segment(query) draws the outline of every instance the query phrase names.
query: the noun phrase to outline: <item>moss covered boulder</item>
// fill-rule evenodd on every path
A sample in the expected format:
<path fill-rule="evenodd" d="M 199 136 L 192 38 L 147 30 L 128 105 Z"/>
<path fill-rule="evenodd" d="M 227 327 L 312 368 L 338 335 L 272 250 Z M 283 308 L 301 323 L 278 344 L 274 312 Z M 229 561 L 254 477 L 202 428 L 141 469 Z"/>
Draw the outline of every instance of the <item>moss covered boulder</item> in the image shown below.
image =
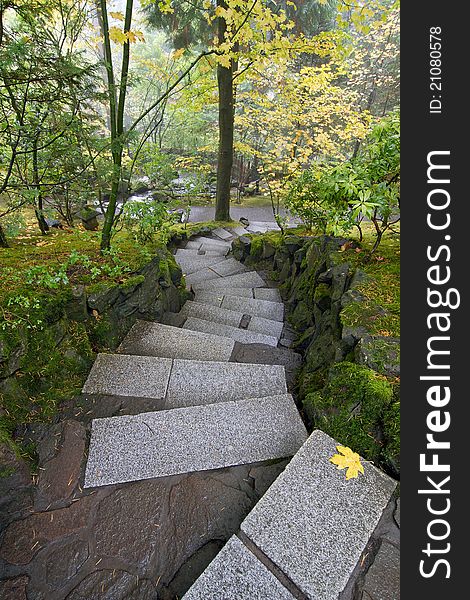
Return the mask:
<path fill-rule="evenodd" d="M 305 411 L 315 426 L 321 429 L 345 445 L 350 447 L 368 460 L 379 461 L 383 450 L 384 443 L 383 420 L 392 403 L 393 395 L 392 385 L 384 378 L 366 367 L 348 362 L 341 362 L 332 366 L 329 371 L 326 385 L 321 390 L 307 394 L 304 400 Z"/>

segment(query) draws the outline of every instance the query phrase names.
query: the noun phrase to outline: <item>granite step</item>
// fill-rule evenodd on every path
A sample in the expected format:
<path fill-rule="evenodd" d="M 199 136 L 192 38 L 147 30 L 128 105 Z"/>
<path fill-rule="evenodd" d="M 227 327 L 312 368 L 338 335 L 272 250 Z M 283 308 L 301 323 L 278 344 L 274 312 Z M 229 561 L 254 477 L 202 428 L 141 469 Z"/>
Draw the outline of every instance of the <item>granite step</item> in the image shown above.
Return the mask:
<path fill-rule="evenodd" d="M 270 346 L 276 347 L 278 343 L 278 338 L 240 328 L 222 324 L 193 317 L 189 317 L 185 322 L 183 327 L 184 329 L 199 332 L 203 332 L 225 337 L 243 344 L 264 344 Z"/>
<path fill-rule="evenodd" d="M 268 397 L 238 400 L 224 403 L 146 413 L 132 416 L 121 416 L 93 420 L 85 481 L 86 488 L 226 467 L 292 456 L 306 439 L 307 434 L 292 397 L 288 393 Z"/>
<path fill-rule="evenodd" d="M 194 317 L 208 321 L 229 325 L 235 327 L 239 327 L 244 316 L 242 312 L 230 310 L 193 301 L 187 301 L 182 308 L 179 314 L 183 318 Z M 246 330 L 280 338 L 283 330 L 283 323 L 281 322 L 256 316 L 252 316 Z"/>
<path fill-rule="evenodd" d="M 192 240 L 187 242 L 185 249 L 188 250 L 196 250 L 200 254 L 211 252 L 211 254 L 217 253 L 221 256 L 225 256 L 230 251 L 231 247 L 227 245 L 222 245 L 207 243 L 203 243 Z"/>
<path fill-rule="evenodd" d="M 236 227 L 231 227 L 227 229 L 232 232 L 234 235 L 239 236 L 245 235 L 247 234 L 247 230 L 244 227 L 240 226 L 234 226 Z"/>
<path fill-rule="evenodd" d="M 133 326 L 117 350 L 118 353 L 132 355 L 190 359 L 213 361 L 229 361 L 235 344 L 234 340 L 199 329 L 188 328 L 182 329 L 154 322 L 137 321 Z"/>
<path fill-rule="evenodd" d="M 193 290 L 231 287 L 255 288 L 262 287 L 266 287 L 266 283 L 256 271 L 248 271 L 243 273 L 240 273 L 215 280 L 204 282 L 199 282 L 193 286 Z"/>
<path fill-rule="evenodd" d="M 368 462 L 362 461 L 365 473 L 356 479 L 346 480 L 344 470 L 340 470 L 328 460 L 337 452 L 337 442 L 320 430 L 315 430 L 242 523 L 239 538 L 233 536 L 184 596 L 183 600 L 216 600 L 220 598 L 244 600 L 278 598 L 305 598 L 309 600 L 337 600 L 345 589 L 357 564 L 363 559 L 364 550 L 395 490 L 396 482 Z M 220 596 L 220 590 L 227 590 L 226 594 Z"/>
<path fill-rule="evenodd" d="M 231 241 L 234 237 L 233 233 L 232 233 L 226 229 L 222 228 L 217 228 L 212 230 L 212 235 L 217 237 L 224 241 Z"/>
<path fill-rule="evenodd" d="M 272 301 L 281 303 L 282 301 L 280 294 L 277 288 L 248 288 L 224 287 L 222 291 L 223 291 L 223 295 L 234 296 L 248 298 L 253 298 Z M 198 294 L 203 294 L 205 290 L 201 290 Z"/>
<path fill-rule="evenodd" d="M 210 281 L 219 277 L 224 277 L 246 272 L 249 270 L 246 267 L 234 258 L 228 258 L 220 261 L 194 271 L 186 277 L 186 284 L 189 286 L 203 282 Z"/>
<path fill-rule="evenodd" d="M 183 597 L 181 600 L 294 600 L 295 598 L 268 569 L 236 536 L 232 536 L 208 567 Z"/>
<path fill-rule="evenodd" d="M 396 482 L 368 462 L 362 461 L 365 473 L 347 481 L 344 470 L 340 470 L 328 460 L 336 453 L 337 442 L 320 430 L 315 430 L 283 472 L 264 495 L 242 523 L 241 530 L 269 560 L 273 562 L 307 598 L 318 600 L 336 600 L 347 584 L 396 487 Z"/>
<path fill-rule="evenodd" d="M 198 236 L 191 239 L 195 242 L 197 243 L 206 244 L 223 248 L 231 248 L 231 242 L 211 237 L 202 236 Z"/>
<path fill-rule="evenodd" d="M 282 303 L 265 300 L 226 295 L 222 293 L 222 289 L 220 293 L 214 293 L 208 290 L 197 290 L 195 294 L 195 301 L 199 303 L 206 304 L 250 315 L 257 316 L 277 321 L 283 321 L 284 317 L 284 306 Z"/>
<path fill-rule="evenodd" d="M 206 268 L 210 268 L 226 260 L 225 257 L 219 255 L 214 257 L 213 256 L 199 255 L 194 255 L 193 257 L 185 256 L 186 257 L 176 256 L 175 255 L 176 261 L 181 268 L 184 275 L 188 275 L 196 272 Z"/>
<path fill-rule="evenodd" d="M 199 252 L 198 248 L 178 248 L 175 253 L 176 261 L 180 256 L 181 258 L 196 257 L 206 258 L 211 257 L 220 257 L 221 255 L 220 251 L 216 250 L 210 250 L 205 252 L 203 251 Z"/>
<path fill-rule="evenodd" d="M 173 408 L 231 401 L 237 399 L 261 397 L 286 393 L 287 389 L 284 366 L 275 365 L 261 365 L 223 362 L 217 361 L 177 359 L 119 354 L 99 354 L 83 387 L 82 393 L 137 398 L 144 398 L 164 401 L 164 408 Z"/>

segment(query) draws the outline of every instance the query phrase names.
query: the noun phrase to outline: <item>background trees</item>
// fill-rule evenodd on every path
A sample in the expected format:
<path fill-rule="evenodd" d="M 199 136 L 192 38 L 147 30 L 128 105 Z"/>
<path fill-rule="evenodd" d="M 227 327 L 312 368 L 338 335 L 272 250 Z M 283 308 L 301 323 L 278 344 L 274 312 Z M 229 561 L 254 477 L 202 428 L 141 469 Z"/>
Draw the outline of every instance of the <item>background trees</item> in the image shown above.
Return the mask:
<path fill-rule="evenodd" d="M 46 235 L 49 217 L 59 216 L 69 226 L 75 225 L 80 208 L 90 203 L 104 213 L 101 247 L 108 249 L 129 195 L 136 189 L 153 188 L 161 202 L 169 198 L 195 196 L 192 181 L 197 181 L 197 191 L 216 194 L 216 219 L 229 220 L 230 195 L 236 185 L 238 200 L 246 187 L 271 197 L 275 213 L 285 200 L 307 219 L 311 207 L 299 205 L 327 169 L 334 180 L 355 179 L 363 152 L 360 145 L 380 118 L 394 110 L 398 100 L 398 6 L 387 1 L 367 3 L 317 0 L 218 0 L 147 1 L 142 14 L 131 0 L 108 1 L 37 0 L 33 2 L 1 3 L 0 34 L 0 157 L 0 218 L 3 225 L 21 206 L 34 206 L 39 228 Z M 369 193 L 379 196 L 384 191 L 373 182 Z M 331 200 L 339 203 L 334 218 L 342 211 L 339 195 Z M 0 244 L 7 244 L 4 232 L 0 229 Z"/>

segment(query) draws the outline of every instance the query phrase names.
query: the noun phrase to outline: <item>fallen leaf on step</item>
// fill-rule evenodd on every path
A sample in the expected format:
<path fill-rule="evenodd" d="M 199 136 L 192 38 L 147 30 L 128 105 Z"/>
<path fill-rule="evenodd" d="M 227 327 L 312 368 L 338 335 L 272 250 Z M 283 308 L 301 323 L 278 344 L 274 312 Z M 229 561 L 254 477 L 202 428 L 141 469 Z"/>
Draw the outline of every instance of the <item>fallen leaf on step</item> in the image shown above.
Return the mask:
<path fill-rule="evenodd" d="M 339 470 L 346 469 L 346 480 L 353 478 L 357 478 L 360 471 L 364 475 L 364 469 L 361 463 L 359 454 L 352 451 L 349 447 L 337 446 L 336 448 L 339 453 L 332 456 L 329 460 L 336 465 Z"/>

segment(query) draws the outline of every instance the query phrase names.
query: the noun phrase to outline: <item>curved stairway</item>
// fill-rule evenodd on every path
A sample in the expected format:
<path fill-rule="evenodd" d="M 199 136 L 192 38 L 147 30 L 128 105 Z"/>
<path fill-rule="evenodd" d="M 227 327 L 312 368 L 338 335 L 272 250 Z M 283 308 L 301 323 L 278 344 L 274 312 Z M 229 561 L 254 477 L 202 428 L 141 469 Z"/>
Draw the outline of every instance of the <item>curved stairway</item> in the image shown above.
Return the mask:
<path fill-rule="evenodd" d="M 99 354 L 82 391 L 86 394 L 124 396 L 135 405 L 137 414 L 93 419 L 85 482 L 87 488 L 296 456 L 241 525 L 239 536 L 233 536 L 184 598 L 203 600 L 309 598 L 332 600 L 344 589 L 393 492 L 396 483 L 371 465 L 366 465 L 366 476 L 346 485 L 343 476 L 327 459 L 335 452 L 335 441 L 321 432 L 314 432 L 309 438 L 289 390 L 285 367 L 298 357 L 284 347 L 290 332 L 284 323 L 284 307 L 277 289 L 269 287 L 260 275 L 228 255 L 233 238 L 247 231 L 240 228 L 214 230 L 211 237 L 196 237 L 175 253 L 195 297 L 176 314 L 167 314 L 163 323 L 137 321 L 115 354 Z"/>

